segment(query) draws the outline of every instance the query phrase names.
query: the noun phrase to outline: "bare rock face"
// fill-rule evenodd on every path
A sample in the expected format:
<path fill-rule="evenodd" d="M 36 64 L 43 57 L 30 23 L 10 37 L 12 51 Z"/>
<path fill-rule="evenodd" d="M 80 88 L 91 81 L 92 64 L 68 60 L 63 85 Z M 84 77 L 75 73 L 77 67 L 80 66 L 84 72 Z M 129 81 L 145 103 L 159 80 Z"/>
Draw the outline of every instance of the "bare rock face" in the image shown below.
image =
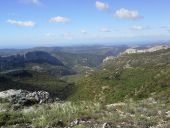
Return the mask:
<path fill-rule="evenodd" d="M 8 98 L 15 95 L 19 95 L 21 92 L 21 90 L 15 90 L 11 89 L 9 90 L 0 92 L 0 98 Z"/>
<path fill-rule="evenodd" d="M 0 92 L 0 98 L 5 99 L 6 99 L 12 103 L 13 104 L 19 106 L 28 106 L 33 104 L 37 104 L 35 103 L 39 104 L 49 102 L 51 99 L 50 94 L 48 92 L 44 91 L 30 92 L 31 91 L 21 90 L 14 90 L 13 89 L 9 90 Z"/>
<path fill-rule="evenodd" d="M 123 52 L 123 54 L 129 54 L 136 53 L 140 53 L 153 52 L 164 49 L 166 49 L 170 48 L 170 46 L 168 45 L 160 45 L 152 47 L 146 49 L 142 49 L 130 48 Z"/>

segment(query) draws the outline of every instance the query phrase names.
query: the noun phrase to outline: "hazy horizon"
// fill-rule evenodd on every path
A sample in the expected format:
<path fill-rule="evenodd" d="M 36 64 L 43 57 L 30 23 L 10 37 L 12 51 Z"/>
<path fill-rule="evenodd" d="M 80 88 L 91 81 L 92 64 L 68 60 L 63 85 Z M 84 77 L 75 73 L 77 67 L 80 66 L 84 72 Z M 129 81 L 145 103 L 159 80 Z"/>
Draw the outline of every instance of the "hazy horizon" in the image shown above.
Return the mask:
<path fill-rule="evenodd" d="M 103 47 L 107 46 L 106 47 L 112 46 L 110 47 L 117 46 L 127 46 L 131 47 L 138 46 L 136 47 L 145 46 L 160 45 L 170 45 L 170 41 L 169 40 L 165 41 L 159 40 L 161 41 L 149 41 L 133 42 L 128 41 L 126 42 L 110 43 L 96 43 L 86 44 L 88 43 L 80 44 L 72 44 L 68 45 L 70 44 L 58 45 L 18 45 L 4 46 L 0 46 L 0 50 L 11 49 L 28 49 L 37 48 L 41 48 L 45 47 L 43 48 L 62 47 L 60 48 L 69 47 L 94 47 L 94 46 L 98 47 L 102 46 Z"/>

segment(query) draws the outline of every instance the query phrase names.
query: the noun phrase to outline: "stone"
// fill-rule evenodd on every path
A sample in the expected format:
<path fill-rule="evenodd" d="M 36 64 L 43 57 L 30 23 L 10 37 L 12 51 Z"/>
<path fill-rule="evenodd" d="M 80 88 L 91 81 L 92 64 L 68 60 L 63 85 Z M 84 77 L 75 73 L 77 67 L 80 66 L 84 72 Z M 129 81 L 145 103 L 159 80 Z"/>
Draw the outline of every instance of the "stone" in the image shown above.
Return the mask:
<path fill-rule="evenodd" d="M 11 89 L 9 90 L 0 92 L 0 98 L 6 98 L 18 95 L 21 93 L 21 90 L 15 90 Z"/>
<path fill-rule="evenodd" d="M 113 128 L 111 123 L 104 123 L 102 127 L 103 128 Z"/>
<path fill-rule="evenodd" d="M 72 127 L 80 124 L 80 119 L 76 119 L 74 120 L 70 123 L 71 128 Z"/>
<path fill-rule="evenodd" d="M 0 114 L 1 112 L 5 112 L 8 111 L 4 108 L 1 108 L 1 105 L 0 107 Z"/>
<path fill-rule="evenodd" d="M 169 118 L 170 118 L 170 111 L 166 111 L 168 112 L 164 112 L 166 113 L 166 117 Z"/>
<path fill-rule="evenodd" d="M 17 125 L 13 125 L 12 128 L 35 128 L 35 127 L 29 124 L 25 124 L 21 125 L 22 124 L 15 124 Z"/>
<path fill-rule="evenodd" d="M 15 90 L 11 89 L 9 90 L 0 92 L 0 98 L 5 99 L 6 99 L 13 104 L 15 105 L 13 106 L 19 106 L 17 105 L 24 106 L 29 106 L 33 104 L 40 104 L 48 102 L 51 98 L 49 93 L 45 91 L 29 92 L 31 91 L 21 90 Z"/>

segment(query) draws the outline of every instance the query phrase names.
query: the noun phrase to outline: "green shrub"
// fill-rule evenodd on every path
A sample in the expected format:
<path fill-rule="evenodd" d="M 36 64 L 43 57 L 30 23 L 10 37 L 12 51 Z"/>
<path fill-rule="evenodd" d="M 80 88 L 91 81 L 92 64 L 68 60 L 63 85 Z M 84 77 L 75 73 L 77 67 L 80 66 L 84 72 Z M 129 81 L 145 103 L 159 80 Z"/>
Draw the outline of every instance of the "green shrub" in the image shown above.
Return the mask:
<path fill-rule="evenodd" d="M 18 124 L 29 123 L 30 121 L 25 118 L 19 111 L 19 113 L 17 112 L 2 112 L 4 113 L 0 113 L 0 126 L 5 126 Z"/>

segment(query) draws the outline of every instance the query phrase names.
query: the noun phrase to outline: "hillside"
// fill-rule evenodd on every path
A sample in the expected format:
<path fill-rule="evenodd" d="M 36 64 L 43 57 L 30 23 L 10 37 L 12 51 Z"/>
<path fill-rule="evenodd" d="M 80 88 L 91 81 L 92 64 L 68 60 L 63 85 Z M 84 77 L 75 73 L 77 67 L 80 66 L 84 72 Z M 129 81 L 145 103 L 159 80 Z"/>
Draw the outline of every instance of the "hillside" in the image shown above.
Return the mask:
<path fill-rule="evenodd" d="M 26 63 L 36 63 L 40 64 L 43 63 L 47 63 L 53 65 L 63 66 L 62 62 L 61 62 L 56 58 L 45 52 L 37 51 L 33 52 L 28 52 L 24 54 L 19 54 L 7 56 L 1 56 L 0 59 L 0 70 L 7 70 L 15 68 L 24 68 Z"/>
<path fill-rule="evenodd" d="M 53 55 L 65 64 L 66 66 L 74 68 L 77 65 L 92 67 L 96 67 L 99 66 L 102 62 L 104 58 L 104 56 L 103 55 L 99 55 L 86 53 L 79 53 L 81 54 L 73 53 L 58 52 L 54 52 Z"/>
<path fill-rule="evenodd" d="M 74 90 L 72 90 L 73 86 L 75 86 L 71 83 L 68 83 L 60 79 L 53 76 L 51 76 L 45 73 L 41 73 L 29 70 L 17 70 L 19 71 L 15 71 L 7 73 L 2 75 L 1 73 L 0 78 L 0 91 L 2 91 L 10 89 L 22 89 L 32 91 L 37 91 L 41 90 L 49 92 L 52 96 L 57 97 L 64 100 L 65 99 L 70 96 L 71 92 L 72 94 Z"/>
<path fill-rule="evenodd" d="M 106 67 L 120 67 L 118 68 L 125 66 L 129 66 L 136 67 L 145 66 L 154 65 L 152 66 L 159 65 L 168 65 L 170 62 L 169 56 L 170 54 L 170 49 L 165 49 L 167 50 L 160 50 L 155 52 L 145 53 L 139 53 L 129 54 L 125 54 L 113 59 L 114 60 L 108 61 L 105 63 L 104 62 L 102 66 L 103 68 Z"/>
<path fill-rule="evenodd" d="M 12 92 L 7 89 L 23 89 L 21 90 L 13 90 L 19 92 L 25 92 L 30 91 L 28 95 L 37 94 L 32 98 L 36 99 L 36 96 L 40 93 L 42 97 L 39 98 L 47 97 L 43 94 L 50 94 L 53 99 L 49 102 L 40 103 L 33 100 L 27 99 L 29 104 L 22 104 L 26 99 L 22 97 L 23 93 L 11 97 L 16 100 L 14 103 L 7 99 L 0 98 L 0 126 L 5 127 L 15 127 L 22 128 L 26 127 L 33 128 L 43 128 L 47 127 L 54 128 L 89 128 L 93 127 L 100 128 L 151 128 L 149 127 L 158 128 L 169 128 L 170 112 L 170 57 L 169 59 L 170 49 L 149 53 L 122 55 L 105 60 L 98 68 L 91 68 L 84 66 L 85 70 L 85 74 L 81 74 L 62 76 L 49 75 L 49 72 L 40 71 L 40 67 L 47 71 L 51 70 L 51 73 L 60 70 L 55 70 L 56 67 L 60 68 L 66 66 L 58 66 L 47 63 L 26 63 L 25 69 L 9 70 L 1 73 L 0 78 L 0 91 L 8 90 L 8 92 Z M 74 56 L 70 56 L 64 60 L 66 62 Z M 58 98 L 63 100 L 59 102 Z M 35 70 L 31 70 L 33 66 Z M 80 65 L 80 70 L 83 70 Z M 1 92 L 2 97 L 4 93 Z M 50 93 L 43 92 L 45 91 Z"/>
<path fill-rule="evenodd" d="M 40 72 L 45 72 L 51 74 L 49 75 L 59 76 L 70 75 L 75 73 L 74 71 L 67 67 L 59 60 L 57 58 L 46 52 L 40 51 L 31 51 L 33 52 L 28 52 L 20 54 L 9 55 L 7 56 L 0 56 L 0 68 L 1 74 L 8 72 L 11 72 L 17 70 L 21 70 L 25 69 L 32 70 Z"/>
<path fill-rule="evenodd" d="M 157 98 L 161 98 L 163 100 L 170 102 L 170 73 L 170 49 L 166 49 L 168 50 L 163 50 L 151 53 L 132 54 L 128 55 L 122 55 L 115 58 L 106 62 L 101 65 L 100 69 L 90 72 L 84 77 L 79 76 L 70 78 L 71 81 L 75 81 L 76 86 L 78 91 L 69 99 L 73 100 L 88 100 L 90 99 L 94 101 L 99 101 L 105 103 L 111 103 L 119 101 L 124 101 L 125 99 L 132 98 L 137 100 L 153 96 L 153 97 Z"/>
<path fill-rule="evenodd" d="M 50 81 L 51 77 L 57 76 L 59 80 L 62 76 L 63 82 L 68 81 L 68 83 L 74 83 L 73 88 L 74 92 L 66 98 L 75 101 L 82 100 L 86 100 L 99 101 L 105 103 L 110 103 L 124 100 L 128 98 L 132 98 L 137 100 L 149 97 L 153 94 L 157 98 L 162 96 L 168 103 L 170 99 L 169 100 L 170 72 L 170 49 L 147 53 L 127 54 L 120 55 L 102 62 L 103 56 L 93 54 L 81 53 L 81 54 L 58 52 L 54 52 L 50 54 L 42 51 L 40 52 L 29 52 L 25 54 L 1 57 L 1 65 L 5 71 L 1 72 L 2 86 L 2 90 L 6 89 L 10 89 L 10 87 L 26 89 L 44 89 L 53 93 L 53 90 L 48 90 L 47 84 L 45 87 L 37 87 L 34 80 L 39 79 L 38 84 L 42 84 L 46 83 L 44 80 Z M 26 74 L 30 74 L 31 71 L 31 74 L 28 81 L 32 81 L 29 86 L 26 87 L 23 85 L 28 83 L 22 83 L 22 79 L 17 79 L 17 83 L 16 86 L 10 83 L 15 83 L 15 79 L 21 76 Z M 85 72 L 85 74 L 81 74 L 74 75 L 75 71 Z M 97 67 L 100 63 L 102 63 L 98 68 L 93 69 L 89 67 Z M 12 82 L 3 85 L 3 79 L 5 83 L 6 82 L 10 81 Z M 70 76 L 64 77 L 66 75 L 72 75 L 74 76 Z M 16 77 L 11 76 L 8 74 L 12 74 Z M 49 80 L 46 79 L 49 77 Z"/>
<path fill-rule="evenodd" d="M 110 56 L 116 56 L 127 49 L 127 46 L 121 45 L 123 46 L 102 46 L 98 45 L 96 46 L 81 46 L 63 47 L 40 47 L 28 49 L 0 49 L 0 55 L 3 56 L 12 56 L 15 54 L 19 54 L 23 55 L 25 53 L 31 53 L 37 51 L 46 52 L 54 56 L 68 67 L 73 68 L 76 66 L 81 66 L 96 67 L 100 65 L 105 57 Z"/>

